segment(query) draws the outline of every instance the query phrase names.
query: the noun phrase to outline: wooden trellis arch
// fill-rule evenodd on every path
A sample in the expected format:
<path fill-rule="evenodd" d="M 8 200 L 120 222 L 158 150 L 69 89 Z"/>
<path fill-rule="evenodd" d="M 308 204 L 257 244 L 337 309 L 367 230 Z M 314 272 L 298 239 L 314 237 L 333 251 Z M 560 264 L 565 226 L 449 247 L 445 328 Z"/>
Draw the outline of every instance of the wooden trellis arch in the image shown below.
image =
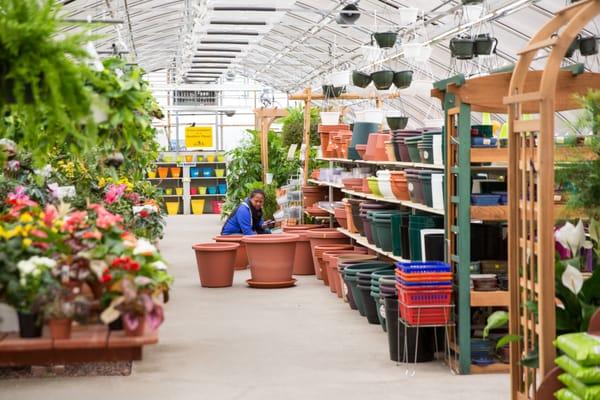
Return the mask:
<path fill-rule="evenodd" d="M 509 261 L 511 302 L 510 307 L 510 330 L 512 334 L 521 335 L 522 341 L 511 344 L 511 385 L 512 399 L 534 399 L 539 376 L 543 377 L 553 369 L 555 352 L 552 342 L 556 331 L 555 309 L 554 220 L 554 130 L 555 112 L 579 108 L 574 98 L 574 94 L 584 94 L 589 88 L 600 89 L 600 74 L 587 72 L 576 75 L 569 71 L 561 70 L 561 65 L 568 48 L 577 35 L 595 17 L 600 14 L 600 0 L 581 0 L 561 10 L 534 35 L 526 47 L 518 53 L 519 57 L 513 73 L 508 96 L 503 99 L 508 106 L 509 124 Z M 531 65 L 538 51 L 549 47 L 550 53 L 543 71 L 531 71 Z M 537 346 L 539 353 L 539 371 L 524 367 L 520 361 L 525 354 L 530 354 Z M 529 302 L 537 303 L 539 318 L 535 317 L 531 309 L 526 306 Z M 526 118 L 524 114 L 534 114 L 532 119 Z"/>

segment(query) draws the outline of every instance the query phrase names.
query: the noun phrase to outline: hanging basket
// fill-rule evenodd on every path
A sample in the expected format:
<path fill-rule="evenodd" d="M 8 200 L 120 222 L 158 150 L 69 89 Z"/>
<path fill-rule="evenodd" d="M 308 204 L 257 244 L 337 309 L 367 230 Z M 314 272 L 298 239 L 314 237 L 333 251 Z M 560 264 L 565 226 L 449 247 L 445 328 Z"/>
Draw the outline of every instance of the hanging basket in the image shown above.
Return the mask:
<path fill-rule="evenodd" d="M 370 84 L 372 79 L 370 75 L 361 71 L 353 71 L 352 74 L 352 81 L 353 85 L 361 88 L 365 88 Z"/>
<path fill-rule="evenodd" d="M 375 86 L 378 90 L 386 90 L 390 88 L 393 82 L 394 78 L 394 72 L 390 70 L 382 70 L 372 73 L 371 76 L 372 80 Z"/>
<path fill-rule="evenodd" d="M 393 84 L 399 89 L 404 89 L 409 87 L 412 81 L 413 74 L 413 70 L 407 70 L 403 71 L 398 71 L 394 73 Z"/>
<path fill-rule="evenodd" d="M 579 39 L 579 49 L 582 56 L 590 56 L 598 54 L 598 36 L 586 36 Z"/>
<path fill-rule="evenodd" d="M 322 87 L 323 95 L 327 98 L 336 98 L 340 96 L 343 92 L 345 88 L 343 87 L 338 87 L 331 85 L 323 85 Z"/>
<path fill-rule="evenodd" d="M 490 36 L 487 32 L 483 34 L 478 34 L 475 39 L 474 48 L 474 56 L 484 55 L 488 55 L 496 53 L 496 48 L 498 43 L 498 39 Z"/>
<path fill-rule="evenodd" d="M 465 60 L 472 59 L 474 56 L 474 52 L 475 40 L 470 37 L 460 37 L 456 36 L 450 40 L 449 48 L 451 52 L 451 56 L 456 59 Z"/>
<path fill-rule="evenodd" d="M 398 130 L 405 129 L 408 123 L 408 117 L 402 116 L 387 116 L 386 119 L 388 125 L 390 129 L 390 130 L 394 131 Z"/>
<path fill-rule="evenodd" d="M 390 48 L 394 46 L 396 42 L 397 38 L 397 33 L 390 31 L 388 32 L 380 32 L 372 34 L 372 40 L 374 39 L 377 43 L 380 48 Z"/>

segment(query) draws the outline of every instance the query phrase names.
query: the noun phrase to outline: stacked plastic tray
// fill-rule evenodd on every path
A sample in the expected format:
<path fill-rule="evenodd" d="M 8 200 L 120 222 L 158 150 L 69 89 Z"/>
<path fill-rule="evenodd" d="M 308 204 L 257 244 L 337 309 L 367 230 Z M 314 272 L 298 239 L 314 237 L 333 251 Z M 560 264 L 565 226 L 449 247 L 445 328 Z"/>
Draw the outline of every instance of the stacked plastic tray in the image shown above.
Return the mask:
<path fill-rule="evenodd" d="M 400 315 L 408 324 L 416 326 L 423 325 L 445 325 L 449 323 L 452 315 L 452 285 L 453 277 L 451 269 L 448 264 L 441 262 L 402 262 L 396 263 L 396 285 L 398 292 Z"/>

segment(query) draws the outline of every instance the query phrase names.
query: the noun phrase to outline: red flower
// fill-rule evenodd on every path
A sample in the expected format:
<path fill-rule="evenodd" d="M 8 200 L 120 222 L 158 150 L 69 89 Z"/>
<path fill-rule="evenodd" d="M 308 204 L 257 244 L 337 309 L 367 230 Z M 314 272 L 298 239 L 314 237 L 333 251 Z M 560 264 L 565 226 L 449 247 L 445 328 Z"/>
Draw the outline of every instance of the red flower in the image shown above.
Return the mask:
<path fill-rule="evenodd" d="M 148 211 L 144 209 L 139 212 L 140 217 L 145 218 L 146 218 L 150 215 Z"/>
<path fill-rule="evenodd" d="M 107 271 L 105 272 L 104 272 L 101 278 L 101 282 L 104 283 L 106 283 L 112 280 L 112 275 Z"/>
<path fill-rule="evenodd" d="M 71 232 L 72 234 L 76 229 L 81 227 L 85 222 L 88 216 L 87 212 L 83 211 L 76 211 L 69 214 L 65 219 L 65 223 L 63 227 L 63 231 Z"/>
<path fill-rule="evenodd" d="M 126 271 L 138 271 L 141 267 L 139 263 L 135 261 L 128 257 L 116 257 L 111 264 L 111 268 L 119 268 Z"/>
<path fill-rule="evenodd" d="M 105 195 L 104 201 L 108 204 L 112 204 L 117 201 L 122 197 L 127 187 L 125 184 L 117 185 L 112 184 L 108 186 L 108 190 L 106 194 Z"/>
<path fill-rule="evenodd" d="M 58 216 L 58 212 L 55 206 L 50 204 L 49 204 L 45 207 L 44 212 L 44 216 L 43 220 L 46 226 L 51 227 Z"/>
<path fill-rule="evenodd" d="M 38 229 L 34 229 L 30 232 L 31 236 L 32 236 L 43 239 L 48 238 L 48 237 L 47 233 Z"/>
<path fill-rule="evenodd" d="M 96 230 L 92 231 L 87 231 L 82 234 L 83 239 L 90 239 L 101 240 L 102 238 L 102 233 Z"/>

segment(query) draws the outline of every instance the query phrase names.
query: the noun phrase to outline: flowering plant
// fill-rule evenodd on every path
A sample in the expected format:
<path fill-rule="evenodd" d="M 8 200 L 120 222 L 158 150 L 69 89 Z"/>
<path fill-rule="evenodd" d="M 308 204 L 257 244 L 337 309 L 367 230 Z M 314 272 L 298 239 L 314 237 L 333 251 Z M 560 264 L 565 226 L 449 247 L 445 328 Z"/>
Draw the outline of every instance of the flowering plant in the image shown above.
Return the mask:
<path fill-rule="evenodd" d="M 45 257 L 34 256 L 26 260 L 22 260 L 18 262 L 18 279 L 10 281 L 7 288 L 7 298 L 10 305 L 22 312 L 36 312 L 39 298 L 43 293 L 44 288 L 52 282 L 52 276 L 50 272 L 56 265 L 55 260 Z"/>

